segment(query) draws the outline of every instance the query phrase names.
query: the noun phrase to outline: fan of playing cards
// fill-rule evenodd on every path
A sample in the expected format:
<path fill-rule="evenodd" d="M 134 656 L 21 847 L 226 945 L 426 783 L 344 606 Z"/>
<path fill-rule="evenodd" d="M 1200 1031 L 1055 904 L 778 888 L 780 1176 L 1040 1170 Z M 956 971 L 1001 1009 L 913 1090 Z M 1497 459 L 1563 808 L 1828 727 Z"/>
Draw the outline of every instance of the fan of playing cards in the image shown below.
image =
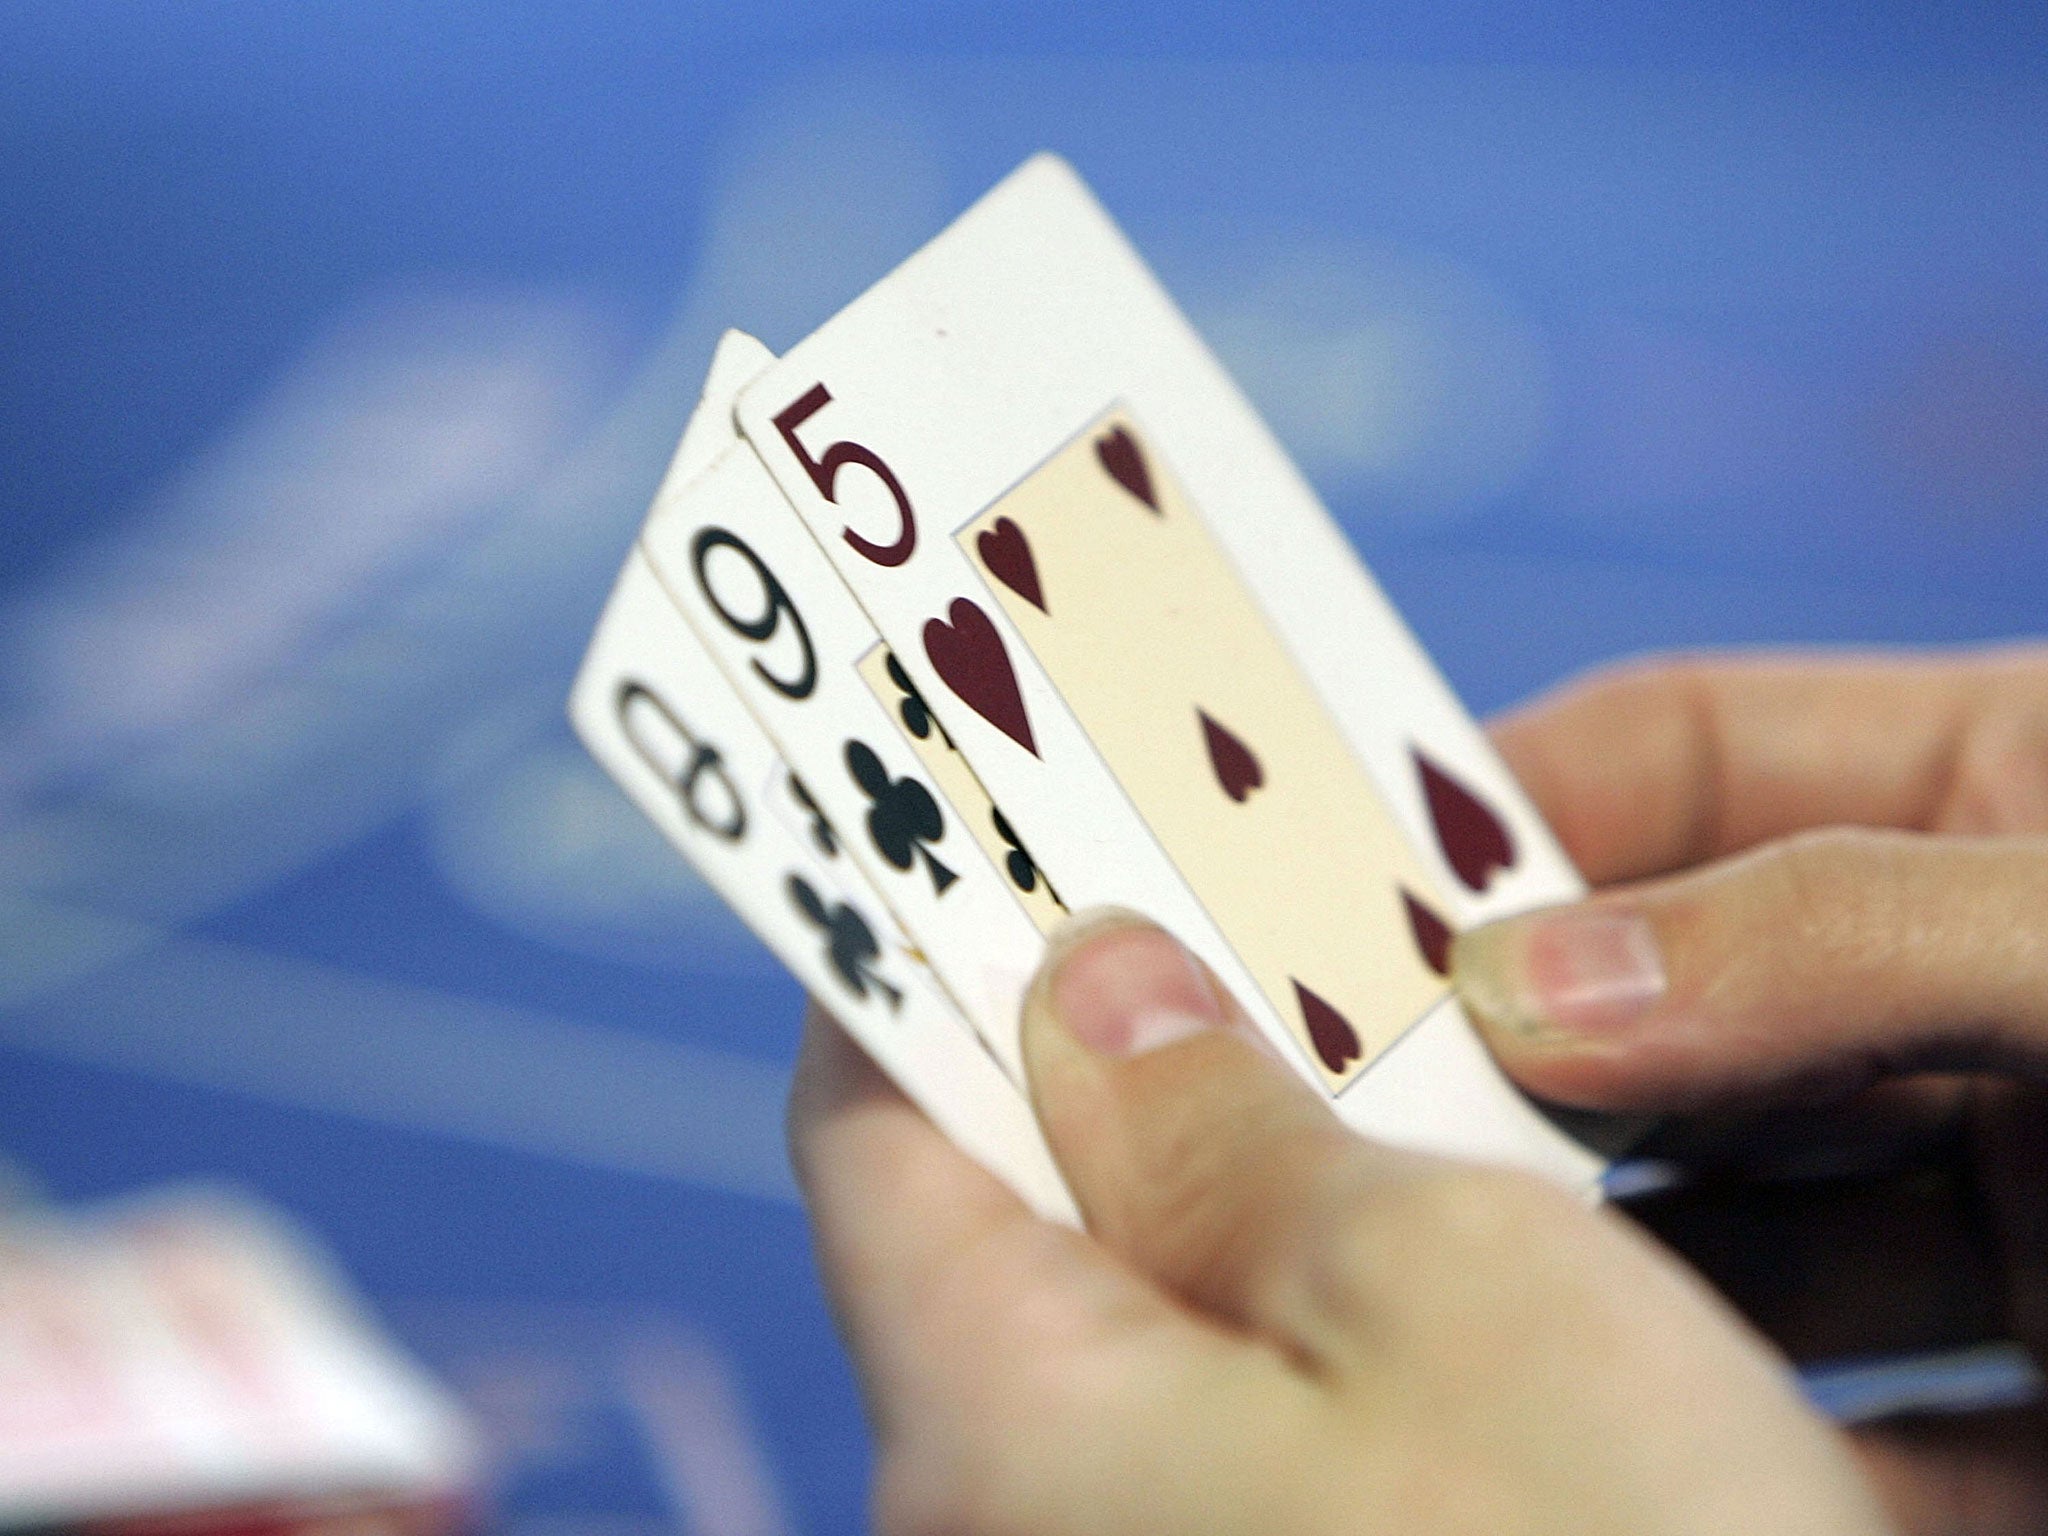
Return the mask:
<path fill-rule="evenodd" d="M 1514 1092 L 1476 1041 L 1443 981 L 1449 937 L 1462 926 L 1583 894 L 1571 864 L 1276 442 L 1070 166 L 1042 155 L 1019 168 L 924 249 L 780 360 L 738 332 L 721 342 L 701 402 L 608 604 L 569 702 L 574 727 L 607 771 L 930 1118 L 1044 1214 L 1075 1219 L 1022 1089 L 1017 1033 L 1021 997 L 1052 929 L 1068 911 L 1114 903 L 1153 917 L 1202 958 L 1349 1125 L 1399 1142 L 1531 1167 L 1586 1188 L 1602 1163 Z"/>

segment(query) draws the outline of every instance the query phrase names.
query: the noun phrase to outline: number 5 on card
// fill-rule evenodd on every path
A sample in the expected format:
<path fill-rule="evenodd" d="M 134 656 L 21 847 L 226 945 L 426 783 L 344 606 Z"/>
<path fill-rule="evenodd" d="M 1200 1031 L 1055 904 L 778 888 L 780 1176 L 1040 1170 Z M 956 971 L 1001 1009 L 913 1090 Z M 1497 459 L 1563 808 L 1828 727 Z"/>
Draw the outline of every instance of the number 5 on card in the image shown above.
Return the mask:
<path fill-rule="evenodd" d="M 1600 1161 L 1547 1123 L 1491 1066 L 1434 973 L 1449 933 L 1466 922 L 1578 893 L 1569 864 L 1271 438 L 1071 170 L 1040 156 L 742 393 L 737 416 L 744 431 L 979 777 L 1070 903 L 1129 905 L 1156 917 L 1200 954 L 1354 1125 L 1416 1144 L 1535 1166 L 1583 1187 Z M 1501 858 L 1461 859 L 1437 837 L 1443 804 L 1417 769 L 1422 762 L 1492 821 Z"/>

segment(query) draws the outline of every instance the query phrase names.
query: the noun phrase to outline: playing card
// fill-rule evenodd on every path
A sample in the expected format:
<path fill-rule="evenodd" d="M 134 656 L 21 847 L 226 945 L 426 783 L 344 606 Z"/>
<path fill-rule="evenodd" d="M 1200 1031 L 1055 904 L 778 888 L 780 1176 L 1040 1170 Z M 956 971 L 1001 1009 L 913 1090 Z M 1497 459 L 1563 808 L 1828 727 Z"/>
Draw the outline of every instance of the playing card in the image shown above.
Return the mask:
<path fill-rule="evenodd" d="M 740 391 L 775 362 L 775 354 L 754 336 L 736 329 L 727 329 L 716 344 L 696 406 L 683 431 L 662 483 L 662 491 L 683 485 L 704 471 L 740 438 L 733 412 Z"/>
<path fill-rule="evenodd" d="M 1042 935 L 1050 935 L 1070 913 L 1010 822 L 992 800 L 901 665 L 877 636 L 878 643 L 861 658 L 857 668 L 865 685 L 899 723 L 917 757 L 991 860 L 1000 866 L 1011 893 Z"/>
<path fill-rule="evenodd" d="M 1026 164 L 944 234 L 741 392 L 740 427 L 880 631 L 900 667 L 1068 904 L 1127 904 L 1159 919 L 1201 955 L 1356 1126 L 1416 1144 L 1529 1164 L 1584 1185 L 1600 1161 L 1559 1133 L 1506 1084 L 1470 1033 L 1438 976 L 1449 932 L 1462 924 L 1579 893 L 1577 876 L 1284 455 L 1071 170 L 1043 155 Z"/>
<path fill-rule="evenodd" d="M 33 1209 L 0 1216 L 0 1527 L 13 1531 L 123 1528 L 153 1517 L 195 1529 L 240 1529 L 252 1508 L 273 1507 L 281 1523 L 293 1512 L 414 1510 L 421 1531 L 442 1530 L 479 1470 L 479 1448 L 460 1409 L 373 1325 L 315 1249 L 275 1215 L 226 1192 L 193 1188 L 165 1192 L 76 1216 Z"/>
<path fill-rule="evenodd" d="M 989 579 L 989 589 L 1152 831 L 1269 998 L 1291 1019 L 1331 1087 L 1340 1090 L 1443 996 L 1449 931 L 1435 875 L 1408 846 L 1369 779 L 1164 463 L 1148 450 L 1145 430 L 1119 409 L 1092 423 L 961 531 L 955 541 Z"/>
<path fill-rule="evenodd" d="M 1070 1222 L 1078 1220 L 1026 1101 L 960 1016 L 847 857 L 843 844 L 670 599 L 644 556 L 636 551 L 625 564 L 571 693 L 569 718 L 588 749 L 649 818 L 934 1123 L 1044 1214 Z"/>
<path fill-rule="evenodd" d="M 1016 1084 L 1025 1081 L 1016 1032 L 1023 992 L 1043 952 L 1044 938 L 1004 869 L 987 852 L 921 761 L 905 720 L 872 691 L 859 670 L 863 660 L 884 648 L 871 622 L 747 444 L 738 443 L 696 479 L 664 486 L 641 537 L 641 546 L 673 601 L 765 729 L 848 853 Z"/>

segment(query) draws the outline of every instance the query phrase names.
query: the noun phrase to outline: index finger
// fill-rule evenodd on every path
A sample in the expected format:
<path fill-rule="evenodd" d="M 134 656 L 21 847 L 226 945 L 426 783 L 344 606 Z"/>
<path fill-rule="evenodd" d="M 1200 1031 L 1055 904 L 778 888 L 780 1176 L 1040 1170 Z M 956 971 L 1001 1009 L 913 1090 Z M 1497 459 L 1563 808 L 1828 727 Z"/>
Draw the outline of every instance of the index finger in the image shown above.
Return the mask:
<path fill-rule="evenodd" d="M 1687 657 L 1626 665 L 1577 681 L 1494 722 L 1494 741 L 1588 878 L 1599 884 L 1665 873 L 1806 829 L 1847 824 L 1948 832 L 2003 832 L 2048 828 L 2048 647 L 2018 647 L 1948 656 L 1859 654 Z"/>

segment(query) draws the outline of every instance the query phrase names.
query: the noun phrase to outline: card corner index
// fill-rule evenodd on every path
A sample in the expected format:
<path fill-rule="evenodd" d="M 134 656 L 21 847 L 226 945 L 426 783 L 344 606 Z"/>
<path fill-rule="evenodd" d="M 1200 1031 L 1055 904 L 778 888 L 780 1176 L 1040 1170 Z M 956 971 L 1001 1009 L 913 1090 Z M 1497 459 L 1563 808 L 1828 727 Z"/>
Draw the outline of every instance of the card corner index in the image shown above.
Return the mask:
<path fill-rule="evenodd" d="M 636 582 L 638 568 L 645 564 L 636 544 L 628 552 L 608 591 L 565 698 L 564 708 L 573 731 L 589 746 L 585 716 L 591 691 L 600 686 L 596 680 L 605 668 L 605 663 L 616 642 L 616 629 L 622 613 L 631 603 L 630 589 Z"/>

